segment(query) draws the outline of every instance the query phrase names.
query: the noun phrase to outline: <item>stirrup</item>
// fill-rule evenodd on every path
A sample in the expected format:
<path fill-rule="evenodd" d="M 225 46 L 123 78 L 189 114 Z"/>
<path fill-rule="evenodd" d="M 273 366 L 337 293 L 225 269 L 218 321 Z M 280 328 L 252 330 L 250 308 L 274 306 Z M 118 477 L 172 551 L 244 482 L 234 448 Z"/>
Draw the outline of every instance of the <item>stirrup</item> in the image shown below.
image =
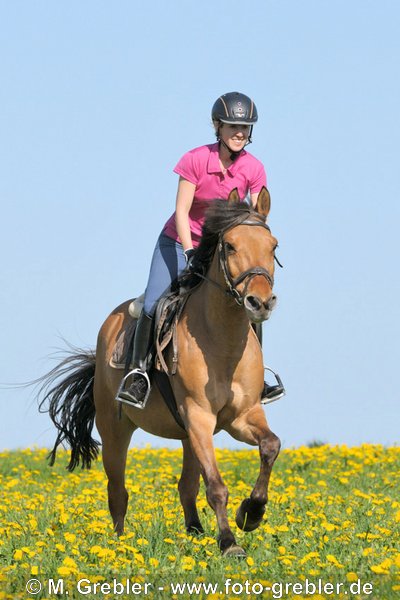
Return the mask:
<path fill-rule="evenodd" d="M 286 393 L 286 392 L 281 379 L 278 373 L 276 373 L 270 368 L 264 365 L 264 371 L 266 370 L 270 372 L 274 375 L 275 378 L 277 383 L 276 387 L 281 389 L 281 390 L 275 397 L 268 399 L 270 398 L 261 398 L 260 402 L 263 406 L 264 405 L 274 402 L 282 398 Z M 270 386 L 273 387 L 275 386 Z"/>
<path fill-rule="evenodd" d="M 139 368 L 135 368 L 129 372 L 123 378 L 121 382 L 116 395 L 115 400 L 133 407 L 140 409 L 144 409 L 146 405 L 151 389 L 151 385 L 149 377 L 146 371 L 144 371 Z M 147 387 L 147 390 L 144 399 L 140 402 L 135 399 L 125 388 L 126 381 L 133 375 L 139 375 L 145 379 Z"/>

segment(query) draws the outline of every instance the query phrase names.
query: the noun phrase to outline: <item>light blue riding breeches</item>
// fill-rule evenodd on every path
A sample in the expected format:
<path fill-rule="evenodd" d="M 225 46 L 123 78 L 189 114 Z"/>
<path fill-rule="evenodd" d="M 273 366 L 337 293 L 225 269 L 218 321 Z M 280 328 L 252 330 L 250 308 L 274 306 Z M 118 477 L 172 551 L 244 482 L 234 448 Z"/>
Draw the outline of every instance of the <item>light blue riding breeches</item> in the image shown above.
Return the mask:
<path fill-rule="evenodd" d="M 171 284 L 185 268 L 186 262 L 182 244 L 161 233 L 157 241 L 154 251 L 152 259 L 148 281 L 145 293 L 144 306 L 144 311 L 148 316 L 153 316 L 155 311 L 158 299 L 170 288 Z"/>

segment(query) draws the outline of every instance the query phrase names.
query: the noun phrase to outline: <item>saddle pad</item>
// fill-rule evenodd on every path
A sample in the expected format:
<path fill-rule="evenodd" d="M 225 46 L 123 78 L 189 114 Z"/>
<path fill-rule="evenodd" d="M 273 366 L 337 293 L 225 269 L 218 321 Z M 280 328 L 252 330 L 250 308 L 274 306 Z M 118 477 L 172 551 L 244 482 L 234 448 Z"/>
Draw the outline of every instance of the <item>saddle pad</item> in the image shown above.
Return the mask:
<path fill-rule="evenodd" d="M 130 342 L 134 333 L 136 326 L 137 320 L 135 319 L 129 318 L 124 326 L 119 333 L 111 356 L 109 363 L 112 368 L 121 369 L 125 369 L 125 365 Z"/>

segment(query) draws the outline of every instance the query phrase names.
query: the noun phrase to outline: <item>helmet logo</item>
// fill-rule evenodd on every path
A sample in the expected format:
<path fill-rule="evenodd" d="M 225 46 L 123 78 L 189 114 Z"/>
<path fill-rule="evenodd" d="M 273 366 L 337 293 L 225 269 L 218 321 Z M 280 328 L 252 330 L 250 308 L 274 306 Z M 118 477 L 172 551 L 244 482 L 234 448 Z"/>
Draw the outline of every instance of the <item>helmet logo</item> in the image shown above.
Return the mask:
<path fill-rule="evenodd" d="M 238 100 L 237 105 L 233 111 L 234 116 L 239 118 L 243 116 L 244 112 L 245 112 L 240 101 L 239 102 Z"/>

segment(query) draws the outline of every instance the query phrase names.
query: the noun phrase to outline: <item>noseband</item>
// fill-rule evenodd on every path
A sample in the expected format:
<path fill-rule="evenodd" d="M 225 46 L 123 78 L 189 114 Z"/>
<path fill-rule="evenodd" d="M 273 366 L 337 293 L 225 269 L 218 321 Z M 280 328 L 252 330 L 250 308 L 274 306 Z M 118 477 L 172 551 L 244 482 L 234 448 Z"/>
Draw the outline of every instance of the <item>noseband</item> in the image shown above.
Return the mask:
<path fill-rule="evenodd" d="M 234 279 L 229 272 L 227 260 L 226 249 L 223 238 L 226 232 L 235 227 L 240 225 L 257 226 L 262 227 L 270 232 L 270 227 L 262 220 L 262 217 L 250 218 L 250 212 L 242 215 L 226 228 L 220 232 L 219 236 L 218 247 L 219 262 L 228 289 L 225 289 L 218 283 L 199 273 L 195 273 L 203 279 L 212 283 L 223 290 L 226 294 L 234 298 L 237 303 L 242 306 L 246 295 L 248 287 L 252 279 L 257 276 L 264 276 L 272 289 L 274 282 L 273 276 L 269 271 L 263 267 L 258 266 L 247 269 Z M 236 289 L 238 285 L 247 279 L 242 294 Z M 276 257 L 274 257 L 278 264 L 282 266 Z"/>

